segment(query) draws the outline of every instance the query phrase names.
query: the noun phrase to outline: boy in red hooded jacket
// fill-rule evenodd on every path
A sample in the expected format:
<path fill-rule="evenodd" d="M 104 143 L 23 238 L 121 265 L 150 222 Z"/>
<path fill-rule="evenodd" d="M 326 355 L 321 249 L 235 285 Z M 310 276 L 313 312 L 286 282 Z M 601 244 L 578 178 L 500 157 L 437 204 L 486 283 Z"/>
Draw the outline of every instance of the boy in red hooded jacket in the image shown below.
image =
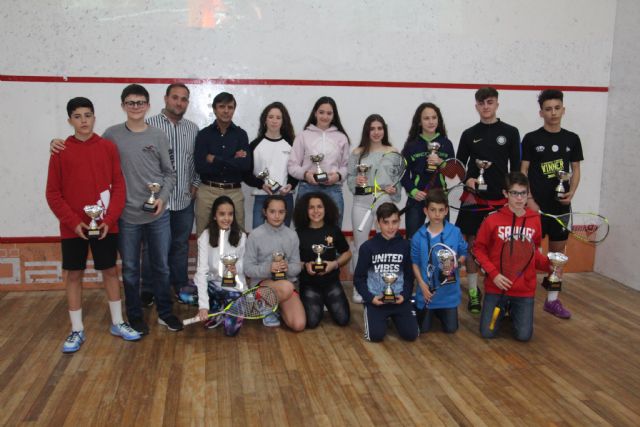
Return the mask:
<path fill-rule="evenodd" d="M 536 249 L 534 257 L 522 274 L 513 282 L 500 273 L 500 260 L 503 243 L 513 234 L 521 234 L 531 239 L 537 249 L 540 245 L 542 236 L 540 215 L 526 207 L 527 203 L 529 183 L 527 177 L 520 172 L 511 172 L 506 178 L 504 194 L 508 201 L 507 205 L 487 217 L 483 222 L 477 234 L 473 249 L 474 254 L 481 267 L 485 270 L 485 294 L 480 323 L 480 333 L 485 338 L 494 338 L 498 334 L 504 311 L 497 320 L 493 331 L 489 327 L 494 309 L 499 302 L 503 291 L 512 321 L 514 338 L 519 341 L 527 341 L 531 339 L 533 331 L 533 317 L 536 282 L 536 270 L 549 271 L 549 260 Z"/>

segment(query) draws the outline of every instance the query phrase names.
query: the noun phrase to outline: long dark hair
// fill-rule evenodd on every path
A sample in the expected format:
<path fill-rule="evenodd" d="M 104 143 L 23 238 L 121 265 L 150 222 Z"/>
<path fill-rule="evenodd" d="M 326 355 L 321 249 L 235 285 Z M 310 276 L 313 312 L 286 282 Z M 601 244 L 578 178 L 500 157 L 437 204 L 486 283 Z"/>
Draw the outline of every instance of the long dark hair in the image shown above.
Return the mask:
<path fill-rule="evenodd" d="M 209 235 L 209 243 L 211 247 L 219 247 L 219 233 L 220 229 L 215 219 L 216 214 L 219 207 L 224 204 L 230 204 L 233 208 L 233 220 L 230 226 L 230 231 L 228 240 L 231 245 L 237 247 L 240 241 L 242 230 L 236 219 L 236 212 L 234 203 L 230 197 L 222 195 L 215 199 L 211 211 L 211 217 L 208 225 Z"/>
<path fill-rule="evenodd" d="M 362 149 L 359 158 L 358 162 L 361 162 L 364 157 L 369 153 L 371 144 L 370 135 L 370 128 L 373 122 L 380 122 L 383 128 L 384 134 L 382 141 L 382 145 L 387 146 L 392 146 L 388 138 L 388 130 L 387 125 L 384 119 L 381 115 L 377 114 L 370 114 L 366 119 L 363 126 L 361 139 L 358 147 Z"/>
<path fill-rule="evenodd" d="M 279 110 L 282 115 L 282 123 L 280 131 L 283 138 L 291 145 L 295 138 L 295 133 L 288 110 L 283 103 L 276 101 L 266 106 L 260 116 L 259 131 L 258 129 L 257 139 L 261 139 L 264 138 L 267 130 L 266 121 L 269 111 L 274 108 Z"/>
<path fill-rule="evenodd" d="M 403 150 L 404 151 L 409 143 L 414 140 L 418 137 L 422 130 L 421 121 L 421 116 L 425 108 L 429 108 L 433 109 L 436 113 L 438 120 L 438 125 L 436 129 L 436 132 L 445 137 L 447 137 L 446 127 L 439 107 L 434 104 L 430 102 L 426 102 L 419 105 L 416 110 L 413 116 L 410 129 Z"/>
<path fill-rule="evenodd" d="M 310 124 L 317 125 L 317 121 L 315 115 L 320 106 L 324 104 L 330 104 L 333 110 L 333 119 L 331 123 L 334 126 L 347 137 L 350 144 L 350 140 L 341 122 L 336 103 L 334 99 L 328 96 L 323 96 L 318 99 L 314 105 L 307 121 L 304 126 L 305 130 Z"/>
<path fill-rule="evenodd" d="M 339 213 L 338 209 L 334 201 L 324 192 L 312 192 L 304 194 L 296 203 L 293 218 L 297 231 L 309 227 L 310 221 L 308 215 L 308 209 L 310 201 L 313 198 L 320 199 L 325 209 L 325 215 L 323 221 L 325 225 L 333 226 L 337 225 Z"/>

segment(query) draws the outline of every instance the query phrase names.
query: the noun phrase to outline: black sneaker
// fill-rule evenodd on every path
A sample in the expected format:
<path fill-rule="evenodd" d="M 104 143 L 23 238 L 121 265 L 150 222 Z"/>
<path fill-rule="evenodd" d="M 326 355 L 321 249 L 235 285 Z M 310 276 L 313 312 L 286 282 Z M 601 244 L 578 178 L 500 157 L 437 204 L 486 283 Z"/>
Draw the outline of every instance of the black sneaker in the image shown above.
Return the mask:
<path fill-rule="evenodd" d="M 154 294 L 150 292 L 146 291 L 142 291 L 141 294 L 141 302 L 143 307 L 149 307 L 153 306 L 154 302 Z"/>
<path fill-rule="evenodd" d="M 141 318 L 130 318 L 129 321 L 129 325 L 141 335 L 147 335 L 149 332 L 149 328 L 145 321 Z"/>
<path fill-rule="evenodd" d="M 162 318 L 158 318 L 158 323 L 163 326 L 166 326 L 169 331 L 179 331 L 183 329 L 183 324 L 175 315 L 171 314 Z"/>

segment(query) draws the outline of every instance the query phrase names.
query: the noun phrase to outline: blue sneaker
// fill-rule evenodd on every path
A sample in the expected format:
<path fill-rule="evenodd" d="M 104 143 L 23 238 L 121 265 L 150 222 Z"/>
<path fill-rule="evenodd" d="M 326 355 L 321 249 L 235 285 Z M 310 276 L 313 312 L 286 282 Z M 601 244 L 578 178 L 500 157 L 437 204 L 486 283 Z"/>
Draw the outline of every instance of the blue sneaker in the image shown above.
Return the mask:
<path fill-rule="evenodd" d="M 81 346 L 85 340 L 85 336 L 84 331 L 72 331 L 65 341 L 62 348 L 62 353 L 73 353 L 79 350 Z"/>
<path fill-rule="evenodd" d="M 279 327 L 281 324 L 277 314 L 273 313 L 263 319 L 263 325 L 267 327 Z"/>
<path fill-rule="evenodd" d="M 141 339 L 141 334 L 126 323 L 124 322 L 117 325 L 112 324 L 110 328 L 110 332 L 112 335 L 121 337 L 127 341 L 136 341 Z"/>

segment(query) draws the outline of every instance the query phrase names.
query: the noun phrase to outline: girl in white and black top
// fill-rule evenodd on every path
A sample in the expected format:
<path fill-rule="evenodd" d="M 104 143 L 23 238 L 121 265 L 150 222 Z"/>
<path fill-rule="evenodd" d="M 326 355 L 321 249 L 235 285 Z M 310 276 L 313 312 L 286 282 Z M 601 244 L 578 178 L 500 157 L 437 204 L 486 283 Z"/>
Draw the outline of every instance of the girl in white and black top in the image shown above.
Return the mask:
<path fill-rule="evenodd" d="M 253 230 L 264 222 L 262 207 L 268 195 L 274 194 L 264 180 L 257 177 L 263 170 L 268 169 L 270 179 L 275 181 L 282 186 L 275 194 L 284 196 L 287 207 L 287 216 L 285 220 L 285 225 L 289 226 L 291 221 L 291 214 L 293 210 L 293 191 L 299 181 L 287 173 L 287 162 L 295 135 L 289 114 L 285 106 L 280 102 L 274 102 L 265 107 L 261 114 L 258 135 L 250 144 L 253 162 L 249 173 L 245 175 L 244 182 L 255 188 L 252 192 L 254 196 L 253 223 Z"/>

